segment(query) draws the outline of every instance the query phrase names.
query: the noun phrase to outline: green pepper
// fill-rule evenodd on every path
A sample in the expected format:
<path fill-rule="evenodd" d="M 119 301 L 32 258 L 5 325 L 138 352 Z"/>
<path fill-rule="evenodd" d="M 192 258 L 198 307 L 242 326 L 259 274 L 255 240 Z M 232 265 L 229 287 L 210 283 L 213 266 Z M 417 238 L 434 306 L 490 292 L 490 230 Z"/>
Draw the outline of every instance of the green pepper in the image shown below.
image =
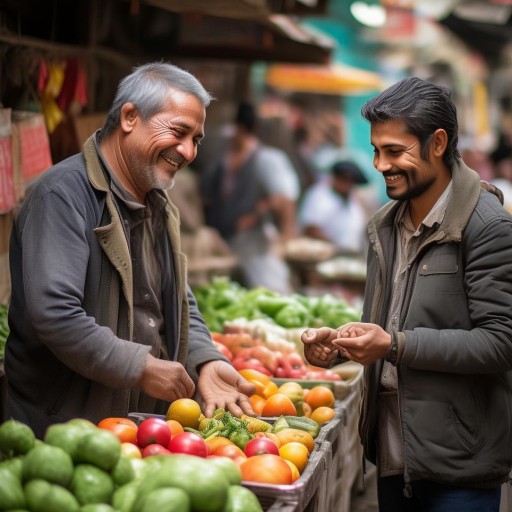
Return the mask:
<path fill-rule="evenodd" d="M 275 322 L 280 325 L 286 328 L 290 328 L 303 327 L 308 325 L 308 321 L 309 315 L 307 309 L 303 306 L 298 303 L 297 304 L 291 305 L 286 306 L 279 311 L 274 318 Z"/>

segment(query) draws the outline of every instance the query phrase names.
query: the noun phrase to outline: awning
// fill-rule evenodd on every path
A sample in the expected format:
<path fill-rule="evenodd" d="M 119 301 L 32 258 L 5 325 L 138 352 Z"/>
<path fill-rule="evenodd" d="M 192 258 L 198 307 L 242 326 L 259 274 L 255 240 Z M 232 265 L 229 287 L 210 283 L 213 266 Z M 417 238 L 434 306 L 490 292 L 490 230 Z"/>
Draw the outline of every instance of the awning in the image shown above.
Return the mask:
<path fill-rule="evenodd" d="M 269 67 L 266 76 L 266 84 L 277 89 L 293 92 L 301 92 L 321 94 L 344 95 L 356 95 L 380 90 L 383 86 L 380 74 L 365 70 L 340 64 L 335 64 L 323 66 L 309 65 L 304 66 L 283 64 L 277 64 Z"/>
<path fill-rule="evenodd" d="M 161 52 L 162 48 L 167 48 L 174 57 L 212 58 L 226 60 L 234 60 L 322 64 L 329 62 L 332 51 L 336 45 L 336 41 L 327 35 L 303 25 L 295 18 L 273 11 L 266 0 L 145 0 L 139 7 L 145 19 L 144 30 L 146 35 L 145 39 L 151 51 Z M 172 15 L 179 18 L 179 22 L 168 21 L 169 30 L 164 33 L 161 29 L 165 19 Z M 146 15 L 148 8 L 160 14 L 153 18 Z M 152 37 L 153 33 L 158 34 L 158 39 Z"/>

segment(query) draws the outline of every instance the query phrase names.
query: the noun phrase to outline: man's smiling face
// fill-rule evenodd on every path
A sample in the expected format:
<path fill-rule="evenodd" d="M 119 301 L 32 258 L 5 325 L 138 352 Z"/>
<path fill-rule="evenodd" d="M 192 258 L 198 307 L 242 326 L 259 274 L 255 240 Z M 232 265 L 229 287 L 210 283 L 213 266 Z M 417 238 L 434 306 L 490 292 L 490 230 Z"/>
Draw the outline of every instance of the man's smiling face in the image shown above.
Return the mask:
<path fill-rule="evenodd" d="M 374 148 L 373 164 L 378 171 L 382 173 L 386 184 L 386 193 L 391 199 L 400 200 L 409 200 L 419 197 L 429 190 L 436 181 L 439 175 L 429 161 L 423 159 L 421 155 L 421 145 L 419 139 L 407 131 L 407 127 L 403 118 L 375 123 L 371 124 L 371 143 Z"/>

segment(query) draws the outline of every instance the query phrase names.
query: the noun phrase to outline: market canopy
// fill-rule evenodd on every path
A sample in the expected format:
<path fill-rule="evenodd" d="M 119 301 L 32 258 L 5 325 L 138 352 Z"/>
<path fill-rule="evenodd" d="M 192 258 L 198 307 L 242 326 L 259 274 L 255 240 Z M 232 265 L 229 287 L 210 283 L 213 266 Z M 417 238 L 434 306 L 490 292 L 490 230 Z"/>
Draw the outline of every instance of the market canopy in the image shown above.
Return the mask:
<path fill-rule="evenodd" d="M 381 76 L 377 73 L 336 63 L 331 65 L 305 65 L 279 64 L 273 65 L 268 68 L 266 76 L 266 84 L 274 88 L 287 91 L 339 95 L 356 95 L 380 90 L 383 86 Z"/>

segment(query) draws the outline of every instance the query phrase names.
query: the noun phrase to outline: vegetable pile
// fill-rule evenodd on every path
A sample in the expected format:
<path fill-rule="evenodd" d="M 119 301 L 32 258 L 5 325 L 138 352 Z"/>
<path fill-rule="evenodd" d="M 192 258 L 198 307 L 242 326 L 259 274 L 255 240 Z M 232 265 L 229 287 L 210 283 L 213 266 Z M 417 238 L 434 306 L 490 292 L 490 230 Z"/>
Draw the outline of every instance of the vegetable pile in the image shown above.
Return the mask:
<path fill-rule="evenodd" d="M 290 329 L 304 327 L 312 327 L 327 326 L 335 328 L 347 322 L 360 320 L 360 313 L 344 300 L 329 294 L 318 296 L 307 296 L 296 293 L 288 296 L 282 295 L 262 287 L 254 288 L 249 290 L 224 277 L 216 277 L 211 283 L 193 289 L 199 308 L 211 332 L 221 332 L 225 323 L 240 318 L 251 320 L 258 319 L 266 319 L 277 325 Z"/>
<path fill-rule="evenodd" d="M 50 426 L 47 430 L 43 441 L 37 440 L 29 426 L 14 420 L 8 420 L 0 425 L 0 511 L 26 510 L 32 512 L 64 511 L 73 512 L 171 512 L 263 512 L 256 494 L 242 485 L 242 472 L 233 461 L 224 457 L 213 459 L 183 454 L 158 455 L 141 458 L 123 456 L 120 439 L 112 432 L 99 427 L 85 420 L 78 419 Z"/>

